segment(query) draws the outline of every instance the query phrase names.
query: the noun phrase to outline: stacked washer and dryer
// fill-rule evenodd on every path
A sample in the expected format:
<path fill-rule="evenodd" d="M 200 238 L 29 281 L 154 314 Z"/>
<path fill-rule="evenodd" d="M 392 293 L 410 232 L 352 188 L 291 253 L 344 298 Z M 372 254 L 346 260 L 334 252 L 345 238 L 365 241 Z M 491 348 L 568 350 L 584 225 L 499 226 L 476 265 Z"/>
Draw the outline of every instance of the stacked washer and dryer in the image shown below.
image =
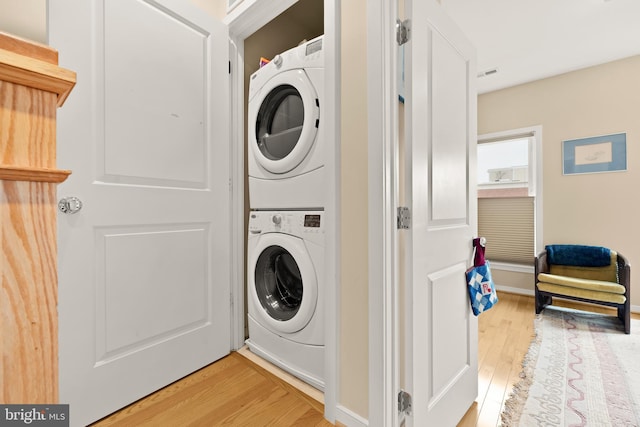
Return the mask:
<path fill-rule="evenodd" d="M 248 266 L 247 283 L 249 346 L 250 350 L 317 388 L 324 390 L 324 246 L 326 177 L 324 163 L 325 144 L 321 115 L 322 97 L 324 90 L 324 70 L 323 35 L 274 57 L 269 63 L 258 70 L 250 77 L 248 116 L 248 168 L 250 212 L 248 230 Z"/>

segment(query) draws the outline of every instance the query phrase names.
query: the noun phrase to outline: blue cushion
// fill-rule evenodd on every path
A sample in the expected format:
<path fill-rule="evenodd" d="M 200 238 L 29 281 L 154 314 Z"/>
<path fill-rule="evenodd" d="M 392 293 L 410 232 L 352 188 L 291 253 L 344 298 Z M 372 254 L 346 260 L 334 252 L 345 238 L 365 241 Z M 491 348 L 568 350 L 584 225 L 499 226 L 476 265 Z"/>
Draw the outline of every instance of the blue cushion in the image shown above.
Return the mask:
<path fill-rule="evenodd" d="M 546 249 L 549 264 L 578 266 L 587 267 L 602 267 L 610 265 L 611 261 L 611 253 L 609 249 L 604 247 L 598 246 L 574 245 L 547 245 Z"/>

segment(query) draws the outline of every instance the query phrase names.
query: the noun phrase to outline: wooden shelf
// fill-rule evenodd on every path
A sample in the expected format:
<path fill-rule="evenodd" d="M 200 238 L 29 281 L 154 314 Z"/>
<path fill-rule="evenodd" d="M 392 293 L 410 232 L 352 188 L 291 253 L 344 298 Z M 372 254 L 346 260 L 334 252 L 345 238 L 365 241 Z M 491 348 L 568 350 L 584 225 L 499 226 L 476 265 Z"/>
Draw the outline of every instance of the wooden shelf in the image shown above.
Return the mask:
<path fill-rule="evenodd" d="M 58 64 L 58 51 L 49 46 L 29 40 L 4 32 L 0 31 L 0 49 L 2 49 L 17 53 L 28 57 L 44 61 L 56 65 Z"/>
<path fill-rule="evenodd" d="M 74 86 L 76 82 L 76 73 L 45 61 L 28 57 L 12 51 L 0 48 L 0 81 L 4 81 L 29 87 L 57 94 L 57 106 L 61 107 Z"/>
<path fill-rule="evenodd" d="M 71 170 L 64 170 L 43 168 L 23 167 L 0 165 L 0 180 L 15 181 L 40 182 L 57 183 L 64 182 L 71 173 Z"/>

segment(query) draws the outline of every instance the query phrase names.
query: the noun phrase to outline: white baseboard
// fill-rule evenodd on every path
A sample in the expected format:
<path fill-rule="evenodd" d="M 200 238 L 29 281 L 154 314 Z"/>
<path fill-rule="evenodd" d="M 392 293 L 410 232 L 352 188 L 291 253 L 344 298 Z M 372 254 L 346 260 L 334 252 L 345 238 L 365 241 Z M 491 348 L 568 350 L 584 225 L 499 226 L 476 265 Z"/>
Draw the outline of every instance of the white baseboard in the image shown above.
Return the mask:
<path fill-rule="evenodd" d="M 345 407 L 341 405 L 337 405 L 336 410 L 336 421 L 341 423 L 348 427 L 368 427 L 368 420 L 364 418 Z"/>
<path fill-rule="evenodd" d="M 524 295 L 533 297 L 535 294 L 533 289 L 530 290 L 526 289 L 512 287 L 500 285 L 496 284 L 496 291 L 502 291 L 514 294 Z M 640 306 L 636 305 L 631 305 L 630 310 L 633 313 L 640 314 Z M 588 302 L 584 304 L 589 304 Z"/>
<path fill-rule="evenodd" d="M 534 290 L 525 289 L 519 288 L 500 285 L 496 284 L 496 290 L 498 291 L 502 291 L 514 294 L 530 296 L 534 297 Z"/>

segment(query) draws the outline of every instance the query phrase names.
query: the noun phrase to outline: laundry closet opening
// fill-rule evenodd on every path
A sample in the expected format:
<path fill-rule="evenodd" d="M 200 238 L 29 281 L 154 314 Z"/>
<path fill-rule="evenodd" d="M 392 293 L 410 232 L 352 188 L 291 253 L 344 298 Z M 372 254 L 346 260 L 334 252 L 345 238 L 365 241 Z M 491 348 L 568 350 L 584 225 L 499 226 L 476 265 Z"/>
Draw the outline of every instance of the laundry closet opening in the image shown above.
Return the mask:
<path fill-rule="evenodd" d="M 324 357 L 317 350 L 324 345 L 323 291 L 318 290 L 323 285 L 324 261 L 324 202 L 308 198 L 319 193 L 316 187 L 324 182 L 315 171 L 325 168 L 310 161 L 325 162 L 314 146 L 308 150 L 302 146 L 309 140 L 313 144 L 319 142 L 320 96 L 324 86 L 324 65 L 319 65 L 323 57 L 321 37 L 324 33 L 324 0 L 301 0 L 244 40 L 244 171 L 244 219 L 245 239 L 244 334 L 253 352 L 319 389 L 323 388 L 322 376 Z M 258 78 L 253 74 L 269 62 L 269 70 Z M 300 54 L 286 56 L 282 53 L 298 47 Z M 299 60 L 301 66 L 290 67 L 290 62 Z M 293 354 L 303 355 L 297 360 Z M 317 360 L 310 367 L 309 360 Z"/>

